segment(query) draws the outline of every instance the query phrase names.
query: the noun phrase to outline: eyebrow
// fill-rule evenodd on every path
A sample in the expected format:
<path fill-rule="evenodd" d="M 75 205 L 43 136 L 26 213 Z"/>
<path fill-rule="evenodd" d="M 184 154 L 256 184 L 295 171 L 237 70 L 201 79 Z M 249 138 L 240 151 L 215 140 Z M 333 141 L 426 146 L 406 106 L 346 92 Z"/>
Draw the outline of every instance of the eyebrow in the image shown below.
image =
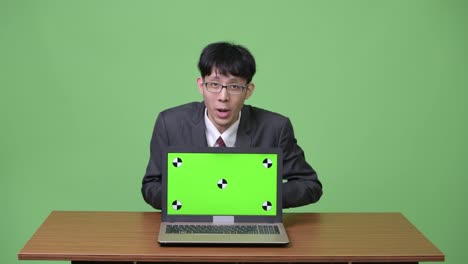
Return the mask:
<path fill-rule="evenodd" d="M 229 78 L 227 81 L 227 83 L 234 83 L 238 84 L 243 82 L 238 78 L 236 77 L 232 78 Z M 215 76 L 211 79 L 214 79 L 209 81 L 220 81 L 221 79 L 220 77 L 216 76 Z M 206 78 L 205 81 L 207 81 Z"/>

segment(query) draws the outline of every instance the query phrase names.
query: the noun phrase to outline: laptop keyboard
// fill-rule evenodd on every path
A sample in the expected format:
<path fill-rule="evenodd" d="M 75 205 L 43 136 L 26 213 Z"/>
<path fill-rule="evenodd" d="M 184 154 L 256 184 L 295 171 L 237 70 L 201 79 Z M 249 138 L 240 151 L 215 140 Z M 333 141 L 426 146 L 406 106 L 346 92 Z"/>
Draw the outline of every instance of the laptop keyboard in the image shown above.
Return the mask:
<path fill-rule="evenodd" d="M 280 234 L 278 226 L 270 225 L 167 225 L 166 229 L 166 233 L 175 234 Z"/>

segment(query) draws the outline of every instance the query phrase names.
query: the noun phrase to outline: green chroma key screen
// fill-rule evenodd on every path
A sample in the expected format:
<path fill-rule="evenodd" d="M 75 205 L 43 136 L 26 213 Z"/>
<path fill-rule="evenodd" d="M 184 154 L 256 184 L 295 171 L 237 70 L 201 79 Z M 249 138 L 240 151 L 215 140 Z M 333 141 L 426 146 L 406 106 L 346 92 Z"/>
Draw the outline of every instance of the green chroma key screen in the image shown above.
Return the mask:
<path fill-rule="evenodd" d="M 215 153 L 168 153 L 167 202 L 167 215 L 260 215 L 269 216 L 276 215 L 277 177 L 277 154 Z"/>

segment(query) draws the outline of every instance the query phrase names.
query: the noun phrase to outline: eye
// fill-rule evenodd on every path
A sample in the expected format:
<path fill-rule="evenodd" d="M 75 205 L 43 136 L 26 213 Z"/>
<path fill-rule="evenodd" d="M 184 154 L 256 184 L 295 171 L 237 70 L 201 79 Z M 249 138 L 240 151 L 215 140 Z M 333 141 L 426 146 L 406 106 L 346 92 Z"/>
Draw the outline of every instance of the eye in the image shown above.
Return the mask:
<path fill-rule="evenodd" d="M 237 84 L 231 84 L 233 85 L 229 85 L 229 89 L 234 90 L 232 91 L 237 91 L 242 89 L 242 86 Z"/>
<path fill-rule="evenodd" d="M 220 87 L 220 84 L 215 82 L 208 82 L 208 85 L 213 88 L 217 88 Z"/>

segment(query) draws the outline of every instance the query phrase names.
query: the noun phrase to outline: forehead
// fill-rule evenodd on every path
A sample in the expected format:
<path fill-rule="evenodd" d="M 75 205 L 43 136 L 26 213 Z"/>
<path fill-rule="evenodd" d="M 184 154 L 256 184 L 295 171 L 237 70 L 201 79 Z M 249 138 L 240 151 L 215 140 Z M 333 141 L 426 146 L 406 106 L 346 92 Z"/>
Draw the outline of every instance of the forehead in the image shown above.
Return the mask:
<path fill-rule="evenodd" d="M 240 83 L 242 82 L 246 82 L 246 80 L 244 78 L 230 74 L 222 74 L 215 68 L 214 68 L 211 73 L 210 75 L 205 76 L 205 80 L 206 79 L 214 81 L 231 82 L 236 82 Z"/>

